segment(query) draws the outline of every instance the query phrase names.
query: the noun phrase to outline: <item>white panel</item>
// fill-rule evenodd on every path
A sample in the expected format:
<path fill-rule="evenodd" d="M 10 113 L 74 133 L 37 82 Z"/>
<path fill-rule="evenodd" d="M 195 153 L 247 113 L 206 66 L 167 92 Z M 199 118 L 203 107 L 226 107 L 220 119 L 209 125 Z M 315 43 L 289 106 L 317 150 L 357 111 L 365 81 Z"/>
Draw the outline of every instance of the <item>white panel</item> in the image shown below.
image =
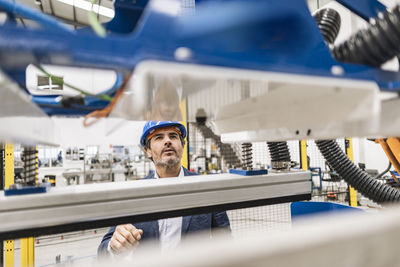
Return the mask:
<path fill-rule="evenodd" d="M 56 16 L 70 20 L 74 21 L 73 14 L 73 9 L 72 5 L 66 4 L 57 0 L 50 0 L 53 8 L 54 15 Z"/>
<path fill-rule="evenodd" d="M 44 112 L 31 102 L 30 96 L 20 89 L 18 85 L 14 83 L 2 73 L 0 73 L 0 86 L 1 90 L 0 105 L 0 122 L 2 126 L 0 129 L 0 141 L 5 142 L 14 142 L 29 145 L 33 145 L 40 143 L 52 145 L 56 144 L 56 140 L 57 130 L 53 122 Z"/>
<path fill-rule="evenodd" d="M 40 10 L 40 6 L 35 3 L 35 0 L 17 0 L 16 2 L 22 3 L 28 6 L 33 8 L 38 9 Z"/>
<path fill-rule="evenodd" d="M 196 112 L 199 107 L 204 108 L 217 127 L 217 132 L 225 134 L 221 137 L 223 142 L 266 141 L 278 141 L 287 140 L 336 138 L 346 136 L 354 137 L 384 135 L 390 132 L 393 137 L 399 134 L 400 129 L 396 123 L 389 124 L 388 116 L 392 117 L 398 107 L 385 108 L 386 103 L 380 101 L 378 86 L 372 81 L 344 79 L 340 77 L 321 77 L 261 71 L 245 70 L 189 64 L 152 61 L 139 63 L 124 95 L 113 110 L 113 114 L 132 120 L 142 120 L 157 107 L 155 89 L 151 81 L 158 77 L 163 77 L 173 81 L 180 80 L 183 90 L 180 94 L 184 96 L 189 96 L 189 119 L 193 121 Z M 254 96 L 246 99 L 246 91 L 249 87 L 247 82 L 250 82 L 250 88 L 255 90 Z M 178 108 L 177 101 L 169 107 Z M 258 82 L 262 82 L 266 86 L 256 86 Z M 164 93 L 174 94 L 163 89 Z"/>
<path fill-rule="evenodd" d="M 98 69 L 94 69 L 71 67 L 48 65 L 43 65 L 44 69 L 53 75 L 63 77 L 64 81 L 78 88 L 93 94 L 98 94 L 113 87 L 116 81 L 116 75 L 115 71 Z M 71 95 L 79 95 L 80 93 L 73 89 L 65 85 L 63 92 L 56 90 L 41 90 L 37 88 L 37 75 L 43 76 L 44 74 L 33 65 L 28 65 L 26 72 L 26 85 L 29 92 L 33 95 L 50 95 L 54 94 Z"/>
<path fill-rule="evenodd" d="M 83 9 L 79 8 L 76 7 L 75 9 L 76 15 L 76 19 L 79 23 L 86 24 L 86 25 L 89 24 L 88 15 L 88 11 Z"/>
<path fill-rule="evenodd" d="M 43 11 L 48 14 L 51 14 L 52 10 L 51 3 L 49 3 L 53 0 L 41 0 Z"/>
<path fill-rule="evenodd" d="M 71 118 L 53 117 L 53 121 L 58 128 L 60 128 L 60 137 L 59 142 L 62 147 L 77 146 L 96 145 L 100 144 L 107 145 L 138 145 L 143 128 L 144 122 L 127 121 L 119 119 L 115 119 L 109 118 L 100 120 L 96 123 L 89 127 L 83 127 L 83 118 Z"/>

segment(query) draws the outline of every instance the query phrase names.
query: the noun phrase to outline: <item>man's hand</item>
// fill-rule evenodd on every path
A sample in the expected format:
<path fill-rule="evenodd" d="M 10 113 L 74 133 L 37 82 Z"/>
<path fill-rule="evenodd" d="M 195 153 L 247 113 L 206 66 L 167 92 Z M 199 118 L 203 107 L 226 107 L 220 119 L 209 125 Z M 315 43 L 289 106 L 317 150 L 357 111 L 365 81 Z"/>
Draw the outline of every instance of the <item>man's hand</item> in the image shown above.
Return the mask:
<path fill-rule="evenodd" d="M 143 233 L 143 229 L 138 229 L 134 226 L 131 224 L 125 224 L 123 225 L 119 225 L 117 226 L 113 235 L 110 242 L 110 247 L 114 253 L 119 254 L 131 250 L 139 244 L 139 240 L 140 240 Z"/>

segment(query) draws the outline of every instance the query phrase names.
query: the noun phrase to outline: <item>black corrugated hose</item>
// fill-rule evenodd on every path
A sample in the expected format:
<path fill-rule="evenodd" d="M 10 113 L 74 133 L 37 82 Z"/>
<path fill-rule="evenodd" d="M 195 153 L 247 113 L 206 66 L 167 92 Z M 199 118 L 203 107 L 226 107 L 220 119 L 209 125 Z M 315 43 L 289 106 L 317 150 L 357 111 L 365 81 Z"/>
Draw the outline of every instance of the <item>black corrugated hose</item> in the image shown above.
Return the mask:
<path fill-rule="evenodd" d="M 354 35 L 347 41 L 337 47 L 333 48 L 333 55 L 337 60 L 374 66 L 379 66 L 388 60 L 400 53 L 400 7 L 396 6 L 391 13 L 387 12 L 375 20 L 368 29 L 360 31 Z M 362 194 L 367 197 L 378 203 L 400 201 L 400 191 L 374 179 L 354 164 L 348 158 L 338 145 L 335 140 L 321 140 L 315 141 L 320 151 L 331 167 L 349 184 Z M 332 19 L 340 20 L 340 16 L 333 15 L 335 12 L 321 11 L 320 15 L 321 19 L 317 19 L 317 13 L 315 17 L 320 27 L 321 22 L 325 25 L 321 31 L 326 42 L 333 43 L 332 36 L 336 36 L 338 32 L 336 26 L 341 24 Z M 331 14 L 328 16 L 323 14 Z M 332 30 L 329 34 L 328 30 Z"/>
<path fill-rule="evenodd" d="M 320 151 L 329 164 L 348 184 L 352 186 L 358 191 L 365 196 L 378 203 L 391 202 L 396 202 L 400 201 L 400 191 L 381 182 L 370 177 L 367 173 L 363 171 L 352 162 L 350 160 L 344 153 L 338 145 L 335 140 L 319 140 L 315 142 Z"/>
<path fill-rule="evenodd" d="M 400 7 L 398 4 L 390 11 L 383 13 L 372 21 L 367 29 L 360 30 L 343 43 L 333 48 L 332 51 L 334 58 L 339 61 L 345 62 L 362 64 L 377 67 L 381 66 L 382 64 L 398 55 L 400 51 Z"/>
<path fill-rule="evenodd" d="M 317 23 L 320 31 L 323 36 L 325 41 L 329 44 L 333 44 L 339 32 L 341 23 L 341 19 L 339 14 L 336 10 L 328 8 L 319 10 L 314 16 L 313 16 Z"/>
<path fill-rule="evenodd" d="M 288 148 L 287 142 L 283 141 L 285 142 L 267 142 L 267 145 L 270 153 L 271 161 L 280 162 L 291 162 L 290 152 Z"/>

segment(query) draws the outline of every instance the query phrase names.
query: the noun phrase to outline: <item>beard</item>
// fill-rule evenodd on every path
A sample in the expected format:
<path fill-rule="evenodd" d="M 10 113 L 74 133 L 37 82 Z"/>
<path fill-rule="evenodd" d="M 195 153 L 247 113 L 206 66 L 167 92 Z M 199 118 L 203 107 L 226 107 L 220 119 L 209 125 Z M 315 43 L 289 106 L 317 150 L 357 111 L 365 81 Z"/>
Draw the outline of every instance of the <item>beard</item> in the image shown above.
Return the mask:
<path fill-rule="evenodd" d="M 161 158 L 154 160 L 154 164 L 159 167 L 168 168 L 173 168 L 177 166 L 180 162 L 181 160 L 179 156 L 175 156 L 171 157 L 166 158 L 168 159 L 162 158 Z"/>
<path fill-rule="evenodd" d="M 180 158 L 176 157 L 170 157 L 172 158 L 165 159 L 161 159 L 154 162 L 155 165 L 159 167 L 170 168 L 176 167 L 176 165 L 177 165 L 181 162 Z"/>

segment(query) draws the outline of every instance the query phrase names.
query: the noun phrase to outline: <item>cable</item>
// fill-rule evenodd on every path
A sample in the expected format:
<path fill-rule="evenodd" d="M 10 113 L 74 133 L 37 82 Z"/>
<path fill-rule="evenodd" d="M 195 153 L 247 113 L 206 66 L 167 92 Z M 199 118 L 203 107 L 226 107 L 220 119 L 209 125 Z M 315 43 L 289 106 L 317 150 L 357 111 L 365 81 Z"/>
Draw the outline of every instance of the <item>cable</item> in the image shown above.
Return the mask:
<path fill-rule="evenodd" d="M 89 23 L 93 30 L 98 36 L 102 37 L 106 37 L 106 31 L 105 29 L 99 21 L 97 15 L 93 10 L 93 6 L 98 3 L 98 0 L 91 0 L 92 7 L 88 14 L 88 19 Z"/>
<path fill-rule="evenodd" d="M 391 13 L 387 12 L 380 17 L 373 21 L 368 29 L 359 31 L 347 41 L 338 46 L 333 48 L 332 52 L 336 60 L 369 65 L 374 66 L 379 66 L 388 60 L 399 54 L 400 50 L 400 11 L 400 7 L 396 6 Z M 378 181 L 371 177 L 350 161 L 337 144 L 335 140 L 321 140 L 315 141 L 321 153 L 327 161 L 330 166 L 349 184 L 362 194 L 378 203 L 400 201 L 400 191 Z M 316 14 L 315 18 L 326 42 L 332 44 L 337 35 L 340 25 L 340 16 L 336 16 L 333 12 L 323 10 Z"/>
<path fill-rule="evenodd" d="M 400 201 L 400 191 L 376 180 L 371 177 L 352 162 L 350 160 L 344 153 L 338 145 L 335 140 L 317 140 L 315 142 L 321 153 L 330 165 L 348 184 L 352 186 L 358 191 L 365 196 L 378 203 L 392 202 L 396 202 Z"/>
<path fill-rule="evenodd" d="M 94 123 L 98 121 L 102 118 L 106 117 L 110 114 L 113 109 L 115 105 L 121 97 L 125 89 L 125 88 L 129 81 L 132 75 L 127 75 L 124 79 L 120 89 L 117 92 L 115 96 L 112 100 L 108 106 L 101 110 L 97 110 L 90 113 L 85 116 L 83 121 L 83 125 L 86 127 L 93 125 Z M 88 120 L 91 118 L 96 118 L 91 121 Z"/>
<path fill-rule="evenodd" d="M 323 35 L 325 41 L 329 44 L 333 44 L 339 32 L 341 24 L 341 19 L 339 14 L 336 10 L 327 8 L 326 9 L 322 9 L 320 10 L 313 16 L 317 23 L 322 35 Z"/>
<path fill-rule="evenodd" d="M 389 164 L 387 168 L 382 172 L 376 176 L 375 175 L 374 179 L 378 179 L 382 177 L 383 175 L 389 171 L 392 166 L 391 162 L 389 160 Z"/>
<path fill-rule="evenodd" d="M 344 62 L 355 63 L 378 67 L 387 61 L 393 58 L 400 53 L 400 6 L 398 5 L 393 8 L 392 12 L 388 11 L 384 13 L 372 20 L 368 28 L 359 31 L 350 37 L 349 39 L 338 46 L 333 48 L 332 51 L 333 55 L 336 60 Z"/>

